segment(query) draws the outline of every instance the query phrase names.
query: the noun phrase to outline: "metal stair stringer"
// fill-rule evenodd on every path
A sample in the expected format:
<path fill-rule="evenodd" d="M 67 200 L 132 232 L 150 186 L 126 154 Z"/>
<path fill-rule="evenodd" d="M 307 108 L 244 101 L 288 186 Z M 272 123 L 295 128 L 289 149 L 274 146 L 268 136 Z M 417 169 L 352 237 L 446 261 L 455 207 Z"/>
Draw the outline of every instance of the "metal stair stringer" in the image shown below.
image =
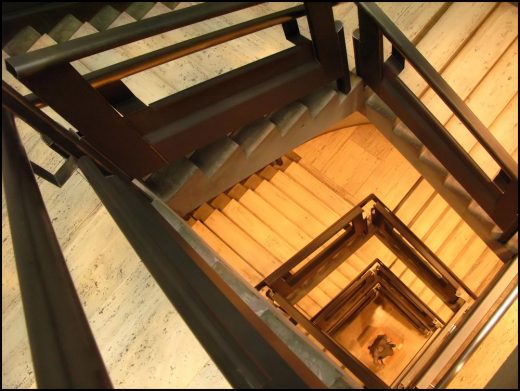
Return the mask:
<path fill-rule="evenodd" d="M 301 144 L 323 133 L 337 122 L 358 111 L 364 102 L 362 79 L 352 75 L 352 90 L 346 95 L 329 86 L 287 106 L 265 118 L 256 121 L 209 146 L 194 152 L 187 160 L 190 164 L 190 169 L 177 171 L 167 167 L 154 174 L 146 183 L 149 188 L 158 194 L 175 211 L 183 216 L 234 185 Z M 174 177 L 180 176 L 183 178 L 179 180 Z"/>
<path fill-rule="evenodd" d="M 388 106 L 376 95 L 373 95 L 366 100 L 365 115 L 417 170 L 448 203 L 474 231 L 496 254 L 500 259 L 507 261 L 513 258 L 518 252 L 518 235 L 516 234 L 506 243 L 499 242 L 498 238 L 502 232 L 491 219 L 473 199 L 467 192 L 432 154 L 404 123 L 398 120 L 396 116 Z"/>

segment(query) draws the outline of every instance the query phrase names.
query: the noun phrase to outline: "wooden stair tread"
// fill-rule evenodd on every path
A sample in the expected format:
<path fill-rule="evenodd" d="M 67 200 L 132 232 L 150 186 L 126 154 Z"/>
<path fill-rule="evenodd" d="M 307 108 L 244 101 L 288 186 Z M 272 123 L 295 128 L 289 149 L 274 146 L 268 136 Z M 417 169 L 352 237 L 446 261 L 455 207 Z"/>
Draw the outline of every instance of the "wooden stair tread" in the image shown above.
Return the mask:
<path fill-rule="evenodd" d="M 391 250 L 376 237 L 374 236 L 367 241 L 356 253 L 357 256 L 363 260 L 366 266 L 376 258 L 382 261 L 385 265 L 389 266 L 395 258 L 395 256 Z"/>
<path fill-rule="evenodd" d="M 207 227 L 201 222 L 197 220 L 192 226 L 194 230 L 216 253 L 220 255 L 223 260 L 234 270 L 237 272 L 253 286 L 257 284 L 262 280 L 263 276 L 256 271 L 217 236 Z"/>
<path fill-rule="evenodd" d="M 246 234 L 250 240 L 246 243 L 242 243 L 241 252 L 248 251 L 263 257 L 267 252 L 270 256 L 270 264 L 258 266 L 262 275 L 266 276 L 276 269 L 272 267 L 272 263 L 276 263 L 277 267 L 290 258 L 295 251 L 295 249 L 291 247 L 277 235 L 275 234 L 259 220 L 235 200 L 230 199 L 228 203 L 223 207 L 222 211 L 225 217 L 244 235 L 240 235 L 243 239 Z M 224 221 L 220 221 L 221 226 L 217 230 L 217 226 L 209 220 L 219 210 L 215 210 L 211 216 L 206 219 L 205 223 L 218 235 L 225 241 L 224 235 L 229 236 L 237 233 Z M 323 306 L 327 304 L 330 299 L 321 289 L 314 289 L 309 295 L 318 305 Z M 240 251 L 235 247 L 237 243 L 228 242 L 231 247 L 240 254 Z M 224 220 L 218 214 L 214 217 Z M 258 253 L 260 247 L 263 253 Z M 223 234 L 222 230 L 229 230 Z"/>
<path fill-rule="evenodd" d="M 242 204 L 279 235 L 283 236 L 288 241 L 290 245 L 297 249 L 303 248 L 312 239 L 305 232 L 267 202 L 255 192 L 247 188 L 247 191 L 240 197 L 239 202 Z"/>
<path fill-rule="evenodd" d="M 445 212 L 447 211 L 448 205 L 444 199 L 440 195 L 436 195 L 430 202 L 428 206 L 412 225 L 410 228 L 416 236 L 423 239 L 427 232 L 434 228 L 434 227 Z"/>
<path fill-rule="evenodd" d="M 142 101 L 147 105 L 174 92 L 173 88 L 161 78 L 155 69 L 150 69 L 122 79 L 123 83 Z M 116 48 L 78 60 L 91 71 L 97 70 L 119 62 L 124 61 L 141 53 L 136 48 L 143 44 L 139 42 Z M 76 38 L 92 34 L 98 31 L 88 23 L 84 23 L 72 37 Z M 118 20 L 128 21 L 128 19 L 119 18 Z"/>
<path fill-rule="evenodd" d="M 313 238 L 320 234 L 327 227 L 307 211 L 302 208 L 268 181 L 264 181 L 258 185 L 254 192 L 259 194 L 269 204 L 274 208 L 277 208 L 280 213 L 295 223 L 301 230 L 309 235 L 309 238 Z M 339 287 L 343 287 L 341 281 L 345 279 L 350 280 L 345 272 L 344 265 L 340 265 L 337 270 L 343 276 L 335 276 L 336 272 L 334 272 L 329 276 Z M 309 259 L 319 252 L 342 233 L 338 233 L 307 258 Z M 303 261 L 299 266 L 293 269 L 297 270 L 305 264 Z M 304 226 L 296 222 L 303 222 Z"/>
<path fill-rule="evenodd" d="M 221 209 L 224 214 L 239 227 L 250 235 L 255 240 L 282 262 L 284 262 L 294 255 L 296 249 L 290 245 L 278 235 L 271 230 L 247 209 L 235 200 L 231 199 L 227 205 Z"/>
<path fill-rule="evenodd" d="M 309 213 L 327 227 L 340 217 L 339 215 L 319 200 L 302 186 L 280 171 L 278 171 L 270 180 L 271 183 Z"/>
<path fill-rule="evenodd" d="M 403 4 L 384 2 L 379 2 L 378 5 L 385 13 L 403 32 L 414 43 L 416 39 L 425 30 L 429 28 L 430 24 L 440 10 L 445 7 L 445 3 L 441 2 L 426 2 L 422 3 L 414 2 Z M 341 21 L 345 29 L 345 37 L 351 36 L 353 31 L 357 26 L 357 7 L 350 3 L 343 3 L 334 8 L 335 19 Z M 352 69 L 355 65 L 351 38 L 346 40 L 349 66 Z M 385 54 L 388 54 L 389 48 L 385 46 Z"/>
<path fill-rule="evenodd" d="M 347 201 L 336 193 L 313 175 L 311 174 L 300 165 L 296 163 L 292 163 L 283 171 L 292 179 L 304 187 L 326 205 L 341 216 L 352 210 L 352 205 Z"/>
<path fill-rule="evenodd" d="M 221 212 L 215 209 L 207 218 L 204 223 L 216 234 L 231 248 L 239 255 L 254 269 L 260 274 L 264 276 L 269 274 L 275 270 L 279 265 L 279 261 L 264 248 L 238 227 Z"/>
<path fill-rule="evenodd" d="M 410 196 L 403 204 L 396 214 L 402 222 L 403 221 L 406 225 L 410 224 L 415 217 L 419 215 L 428 203 L 428 200 L 431 198 L 435 191 L 428 181 L 423 179 L 416 189 L 412 192 Z"/>
<path fill-rule="evenodd" d="M 258 218 L 254 215 L 245 207 L 235 200 L 231 199 L 223 209 L 224 214 L 251 236 L 255 240 L 274 255 L 282 262 L 285 262 L 293 256 L 302 247 L 294 247 L 288 244 L 287 237 L 293 236 L 293 232 L 286 232 L 282 237 L 274 232 Z M 342 285 L 336 285 L 336 279 L 330 279 L 326 278 L 320 286 L 330 299 L 334 297 L 342 287 Z"/>
<path fill-rule="evenodd" d="M 468 273 L 479 270 L 480 265 L 483 252 L 487 247 L 485 243 L 477 235 L 473 235 L 464 245 L 460 252 L 454 257 L 455 260 L 452 269 L 467 285 L 475 293 L 480 283 L 480 282 L 472 278 L 471 279 L 467 278 Z"/>
<path fill-rule="evenodd" d="M 31 26 L 26 26 L 17 32 L 11 40 L 3 47 L 2 51 L 11 56 L 15 56 L 27 52 L 34 44 L 39 38 L 42 35 Z"/>
<path fill-rule="evenodd" d="M 468 281 L 471 287 L 475 286 L 474 291 L 478 296 L 485 288 L 487 283 L 491 280 L 498 270 L 503 264 L 503 262 L 497 259 L 495 254 L 490 249 L 486 247 L 480 258 L 478 259 L 476 263 L 468 272 L 464 277 L 464 281 Z"/>
<path fill-rule="evenodd" d="M 268 203 L 286 216 L 290 220 L 304 231 L 311 237 L 315 237 L 321 233 L 326 227 L 325 225 L 312 218 L 305 210 L 295 203 L 285 194 L 268 181 L 264 181 L 256 187 L 254 191 L 262 197 Z"/>

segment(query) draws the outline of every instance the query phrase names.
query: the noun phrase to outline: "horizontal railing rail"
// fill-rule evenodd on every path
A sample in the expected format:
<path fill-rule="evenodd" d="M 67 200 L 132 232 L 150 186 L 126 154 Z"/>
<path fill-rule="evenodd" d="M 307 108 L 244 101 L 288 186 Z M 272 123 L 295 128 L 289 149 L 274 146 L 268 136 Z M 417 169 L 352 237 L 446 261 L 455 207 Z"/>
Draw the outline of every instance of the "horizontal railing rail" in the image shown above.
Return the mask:
<path fill-rule="evenodd" d="M 92 86 L 97 89 L 113 82 L 168 62 L 243 36 L 277 25 L 287 23 L 294 19 L 305 15 L 305 7 L 301 5 L 284 10 L 251 20 L 206 34 L 150 52 L 89 73 L 83 76 Z M 25 98 L 38 107 L 44 107 L 45 103 L 34 94 L 29 94 Z"/>
<path fill-rule="evenodd" d="M 491 218 L 503 233 L 499 240 L 506 242 L 518 228 L 518 165 L 502 146 L 442 77 L 397 27 L 374 3 L 357 2 L 359 18 L 359 35 L 354 37 L 356 52 L 356 64 L 357 72 L 374 91 L 446 168 Z M 399 72 L 403 69 L 405 60 L 410 63 L 467 128 L 502 169 L 496 178 L 490 178 L 410 89 L 398 77 Z M 384 62 L 383 51 L 383 35 L 392 43 L 392 54 L 388 60 Z"/>
<path fill-rule="evenodd" d="M 2 48 L 21 30 L 29 26 L 41 34 L 49 33 L 61 19 L 68 15 L 72 15 L 79 20 L 83 22 L 90 20 L 93 17 L 104 7 L 109 6 L 121 12 L 125 11 L 132 2 L 2 2 Z"/>
<path fill-rule="evenodd" d="M 133 42 L 202 21 L 246 8 L 258 4 L 257 2 L 216 2 L 196 5 L 172 12 L 160 15 L 126 25 L 117 27 L 101 32 L 72 40 L 61 44 L 22 54 L 7 60 L 6 64 L 9 71 L 18 78 L 23 78 L 53 67 L 70 62 Z"/>
<path fill-rule="evenodd" d="M 43 388 L 112 388 L 111 382 L 82 307 L 50 220 L 28 159 L 18 134 L 12 113 L 3 106 L 2 111 L 2 172 L 5 185 L 6 203 L 10 226 L 19 283 L 37 386 Z"/>
<path fill-rule="evenodd" d="M 16 113 L 16 116 L 20 118 L 30 126 L 37 130 L 43 136 L 51 140 L 65 150 L 68 155 L 78 158 L 84 155 L 90 156 L 95 162 L 107 172 L 112 172 L 125 178 L 125 173 L 109 159 L 94 148 L 72 131 L 66 129 L 51 118 L 47 114 L 31 105 L 24 97 L 10 86 L 4 81 L 2 81 L 2 104 L 10 111 Z"/>
<path fill-rule="evenodd" d="M 365 2 L 357 2 L 358 6 L 381 30 L 384 36 L 391 42 L 393 46 L 413 67 L 423 78 L 467 128 L 498 164 L 512 179 L 518 179 L 518 165 L 491 133 L 461 98 L 403 33 L 388 17 L 382 10 L 373 3 Z"/>
<path fill-rule="evenodd" d="M 69 62 L 128 43 L 258 4 L 245 3 L 206 3 L 111 29 L 50 47 L 19 55 L 6 60 L 7 69 L 33 92 L 26 100 L 39 107 L 49 105 L 79 131 L 86 141 L 112 160 L 129 177 L 143 178 L 164 166 L 276 110 L 332 82 L 336 82 L 339 90 L 346 93 L 350 90 L 350 79 L 342 26 L 334 22 L 331 3 L 308 3 L 270 14 L 156 50 L 81 76 Z M 286 39 L 293 43 L 292 47 L 204 82 L 155 102 L 148 106 L 141 102 L 120 79 L 218 44 L 280 24 Z M 308 20 L 312 41 L 301 36 L 296 19 L 304 15 Z M 290 58 L 293 62 L 285 63 L 284 58 Z"/>
<path fill-rule="evenodd" d="M 457 326 L 445 339 L 445 345 L 437 355 L 430 357 L 424 357 L 425 362 L 424 371 L 417 373 L 414 382 L 419 390 L 425 388 L 434 383 L 438 388 L 446 388 L 455 375 L 461 370 L 475 350 L 485 337 L 497 324 L 508 308 L 518 297 L 518 256 L 510 262 L 503 265 L 472 305 L 457 322 Z"/>

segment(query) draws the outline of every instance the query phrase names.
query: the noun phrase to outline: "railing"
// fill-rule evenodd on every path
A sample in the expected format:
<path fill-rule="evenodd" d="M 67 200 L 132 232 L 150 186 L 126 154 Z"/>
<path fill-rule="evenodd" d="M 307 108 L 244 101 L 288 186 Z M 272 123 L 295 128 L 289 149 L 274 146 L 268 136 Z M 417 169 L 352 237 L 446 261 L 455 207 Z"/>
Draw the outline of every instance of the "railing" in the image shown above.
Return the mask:
<path fill-rule="evenodd" d="M 108 5 L 122 12 L 132 3 L 128 2 L 29 2 L 23 2 L 19 3 L 13 2 L 2 2 L 2 48 L 7 43 L 23 28 L 30 26 L 41 34 L 50 32 L 61 19 L 68 15 L 72 14 L 74 17 L 83 22 L 87 21 L 95 15 L 99 10 Z"/>
<path fill-rule="evenodd" d="M 507 241 L 518 229 L 518 166 L 508 153 L 463 101 L 415 47 L 381 10 L 374 3 L 358 2 L 359 26 L 359 35 L 355 37 L 357 71 L 364 80 L 444 166 L 489 215 L 503 232 L 502 240 Z M 397 76 L 403 68 L 405 60 L 410 63 L 475 137 L 501 168 L 499 175 L 493 181 L 488 177 L 434 116 Z M 392 54 L 386 62 L 383 57 L 383 35 L 392 43 Z"/>
<path fill-rule="evenodd" d="M 17 136 L 11 112 L 15 113 L 77 158 L 86 176 L 165 292 L 234 386 L 323 386 L 240 301 L 219 276 L 205 266 L 197 254 L 150 206 L 149 202 L 128 182 L 131 177 L 142 177 L 186 152 L 202 146 L 268 110 L 283 105 L 331 81 L 337 81 L 340 89 L 349 91 L 348 69 L 341 28 L 334 25 L 331 3 L 309 3 L 208 34 L 81 76 L 69 65 L 71 61 L 130 42 L 256 4 L 252 3 L 223 3 L 197 6 L 83 38 L 9 59 L 7 68 L 37 94 L 28 101 L 3 82 L 3 167 L 7 202 L 38 386 L 111 386 L 73 287 L 47 216 L 27 159 Z M 357 55 L 358 70 L 368 85 L 384 100 L 489 214 L 504 232 L 504 240 L 517 229 L 517 201 L 518 170 L 516 164 L 447 84 L 374 4 L 358 2 L 360 27 Z M 119 79 L 179 57 L 281 23 L 286 37 L 294 47 L 145 107 Z M 498 179 L 491 181 L 434 117 L 397 77 L 405 59 L 410 62 L 475 136 L 502 168 Z M 82 139 L 58 125 L 34 106 L 49 104 L 82 133 Z M 306 13 L 313 42 L 301 37 L 295 20 Z M 239 99 L 207 112 L 199 111 L 201 106 L 214 104 L 231 92 Z M 393 43 L 393 53 L 385 63 L 381 52 L 383 34 Z M 83 337 L 72 342 L 67 334 L 55 335 L 62 328 L 72 329 Z M 209 133 L 201 131 L 210 120 L 226 124 Z M 83 343 L 89 353 L 77 355 L 69 350 L 76 343 Z M 238 115 L 246 107 L 256 107 L 246 118 Z M 35 300 L 47 299 L 44 305 L 33 311 Z M 68 372 L 67 364 L 74 363 L 75 373 Z M 203 117 L 194 126 L 192 122 L 195 115 Z M 211 96 L 209 90 L 220 90 L 220 95 Z M 80 101 L 70 101 L 71 90 Z M 98 167 L 115 175 L 107 176 Z M 67 311 L 60 303 L 66 299 Z"/>
<path fill-rule="evenodd" d="M 196 249 L 175 231 L 152 205 L 149 199 L 126 178 L 116 175 L 107 175 L 88 157 L 80 155 L 81 144 L 70 142 L 68 151 L 78 160 L 79 167 L 161 288 L 231 384 L 239 388 L 323 388 L 324 384 L 243 301 L 207 263 Z M 5 100 L 2 111 L 2 156 L 7 206 L 24 310 L 37 385 L 46 388 L 111 388 L 112 386 L 72 281 L 24 149 L 17 133 L 11 106 L 12 100 Z"/>
<path fill-rule="evenodd" d="M 299 98 L 334 80 L 344 93 L 350 90 L 350 82 L 342 28 L 334 23 L 331 3 L 308 3 L 207 34 L 157 50 L 91 73 L 83 77 L 70 65 L 72 61 L 177 28 L 252 6 L 258 3 L 206 3 L 130 24 L 10 58 L 6 61 L 7 69 L 36 94 L 27 98 L 38 106 L 49 105 L 77 129 L 86 141 L 131 177 L 142 178 L 163 166 Z M 286 37 L 294 46 L 146 106 L 121 82 L 122 78 L 186 55 L 281 23 Z M 305 15 L 308 19 L 312 41 L 300 35 L 296 18 Z"/>
<path fill-rule="evenodd" d="M 48 388 L 111 388 L 111 383 L 84 313 L 46 210 L 29 162 L 17 133 L 12 113 L 2 107 L 2 169 L 5 185 L 6 201 L 18 275 L 36 380 L 39 387 Z"/>

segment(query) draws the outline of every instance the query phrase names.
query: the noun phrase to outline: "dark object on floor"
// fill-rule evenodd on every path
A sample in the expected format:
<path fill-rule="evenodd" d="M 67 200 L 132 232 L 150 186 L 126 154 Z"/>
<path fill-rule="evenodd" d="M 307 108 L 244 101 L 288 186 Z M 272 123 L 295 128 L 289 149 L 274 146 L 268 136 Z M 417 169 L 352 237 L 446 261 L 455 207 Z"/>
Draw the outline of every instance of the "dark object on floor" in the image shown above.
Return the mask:
<path fill-rule="evenodd" d="M 385 357 L 392 356 L 394 353 L 393 349 L 396 345 L 391 342 L 385 334 L 377 336 L 373 343 L 368 348 L 373 358 L 374 364 L 378 365 L 378 360 L 380 364 L 384 364 L 383 360 Z"/>

